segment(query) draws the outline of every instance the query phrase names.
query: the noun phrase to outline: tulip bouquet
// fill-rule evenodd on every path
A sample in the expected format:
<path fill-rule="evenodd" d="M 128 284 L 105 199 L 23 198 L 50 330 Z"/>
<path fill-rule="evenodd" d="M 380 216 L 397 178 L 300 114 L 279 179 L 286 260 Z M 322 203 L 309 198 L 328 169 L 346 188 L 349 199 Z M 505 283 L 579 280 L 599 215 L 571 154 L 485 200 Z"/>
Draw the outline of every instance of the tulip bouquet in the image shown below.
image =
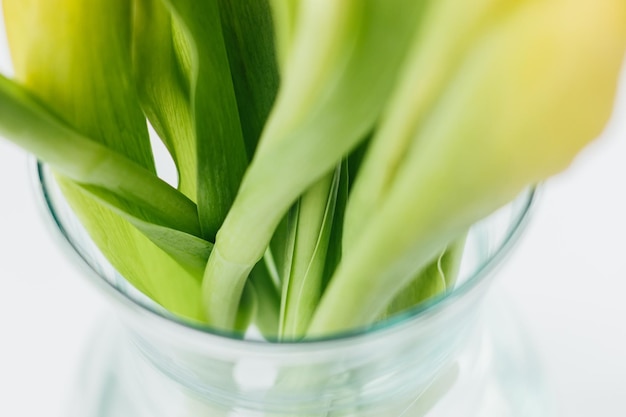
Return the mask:
<path fill-rule="evenodd" d="M 66 198 L 101 251 L 126 279 L 157 303 L 177 316 L 227 331 L 243 331 L 252 323 L 269 339 L 296 339 L 321 336 L 371 324 L 452 288 L 467 228 L 515 197 L 521 190 L 564 169 L 581 148 L 600 133 L 611 111 L 626 44 L 626 2 L 620 0 L 88 0 L 2 0 L 15 77 L 0 77 L 0 133 L 50 165 Z M 157 176 L 147 121 L 161 139 L 177 168 L 178 180 L 171 184 Z"/>

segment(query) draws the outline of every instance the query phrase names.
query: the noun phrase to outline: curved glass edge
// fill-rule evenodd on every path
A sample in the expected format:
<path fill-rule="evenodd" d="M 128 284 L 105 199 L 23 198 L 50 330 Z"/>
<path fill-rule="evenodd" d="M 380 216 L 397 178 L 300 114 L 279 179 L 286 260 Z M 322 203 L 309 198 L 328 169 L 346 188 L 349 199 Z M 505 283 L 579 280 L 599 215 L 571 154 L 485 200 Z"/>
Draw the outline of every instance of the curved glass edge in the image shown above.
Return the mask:
<path fill-rule="evenodd" d="M 133 299 L 102 277 L 75 244 L 64 224 L 59 217 L 49 192 L 48 176 L 45 164 L 33 158 L 31 163 L 34 173 L 33 177 L 34 189 L 38 191 L 35 195 L 43 206 L 42 215 L 52 227 L 60 243 L 64 246 L 69 257 L 77 259 L 81 269 L 90 276 L 89 281 L 107 294 L 116 303 L 121 305 L 132 313 L 137 314 L 162 325 L 172 325 L 181 328 L 248 346 L 271 346 L 275 348 L 282 346 L 310 346 L 333 342 L 346 341 L 357 338 L 369 336 L 404 325 L 445 308 L 455 300 L 463 297 L 471 292 L 490 276 L 494 269 L 500 266 L 521 235 L 528 221 L 539 192 L 537 187 L 528 188 L 521 193 L 527 195 L 517 217 L 510 227 L 503 241 L 495 251 L 471 276 L 452 291 L 421 303 L 415 307 L 381 322 L 326 336 L 294 341 L 264 341 L 243 339 L 240 334 L 224 331 L 200 324 L 187 321 L 165 311 L 159 310 Z"/>

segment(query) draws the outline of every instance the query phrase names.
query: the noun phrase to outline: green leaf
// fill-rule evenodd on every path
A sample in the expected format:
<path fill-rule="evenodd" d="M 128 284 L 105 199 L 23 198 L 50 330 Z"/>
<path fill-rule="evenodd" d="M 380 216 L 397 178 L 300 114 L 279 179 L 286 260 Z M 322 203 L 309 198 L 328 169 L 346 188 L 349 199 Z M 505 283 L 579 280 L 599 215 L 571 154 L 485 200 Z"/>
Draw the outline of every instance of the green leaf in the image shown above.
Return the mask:
<path fill-rule="evenodd" d="M 352 155 L 342 163 L 333 218 L 332 220 L 331 235 L 329 239 L 324 272 L 322 282 L 322 293 L 327 286 L 335 270 L 339 264 L 343 255 L 342 241 L 344 218 L 345 210 L 349 194 L 350 184 L 350 165 L 353 164 Z"/>
<path fill-rule="evenodd" d="M 280 297 L 279 292 L 268 270 L 266 263 L 262 261 L 258 263 L 253 269 L 247 284 L 253 287 L 257 297 L 257 304 L 256 313 L 252 321 L 257 327 L 264 337 L 268 339 L 276 339 L 278 334 L 280 302 Z"/>
<path fill-rule="evenodd" d="M 271 12 L 267 0 L 219 0 L 222 24 L 229 61 L 248 158 L 252 159 L 264 126 L 274 102 L 278 88 L 279 80 L 274 45 L 274 39 Z"/>
<path fill-rule="evenodd" d="M 190 86 L 193 117 L 196 137 L 196 151 L 198 163 L 198 210 L 204 239 L 213 240 L 233 202 L 248 162 L 239 117 L 236 98 L 223 36 L 219 8 L 217 0 L 209 0 L 202 2 L 195 2 L 191 0 L 165 0 L 191 46 L 191 82 Z"/>
<path fill-rule="evenodd" d="M 0 106 L 3 116 L 0 122 L 0 130 L 6 137 L 53 166 L 56 171 L 84 186 L 96 197 L 119 210 L 130 214 L 146 222 L 181 231 L 193 235 L 200 235 L 195 204 L 145 168 L 93 140 L 88 139 L 65 124 L 53 115 L 23 88 L 0 75 Z"/>
<path fill-rule="evenodd" d="M 378 319 L 383 320 L 412 308 L 425 301 L 444 294 L 452 290 L 456 281 L 461 263 L 463 252 L 465 245 L 465 238 L 461 238 L 447 248 L 421 272 L 417 276 L 414 280 L 402 290 L 387 307 L 384 313 Z"/>
<path fill-rule="evenodd" d="M 256 316 L 258 308 L 258 297 L 256 291 L 256 287 L 249 282 L 244 289 L 238 308 L 237 315 L 234 328 L 234 332 L 239 334 L 242 338 L 245 334 L 245 333 Z"/>
<path fill-rule="evenodd" d="M 107 190 L 100 188 L 77 183 L 85 194 L 132 224 L 157 246 L 162 249 L 182 266 L 197 276 L 202 275 L 212 248 L 213 244 L 201 238 L 175 228 L 168 227 L 146 219 L 145 212 L 137 209 L 137 205 L 121 199 Z"/>
<path fill-rule="evenodd" d="M 2 3 L 12 59 L 17 80 L 75 130 L 136 162 L 145 168 L 154 172 L 153 160 L 144 116 L 137 102 L 130 69 L 130 2 L 122 0 L 96 0 L 87 2 L 78 0 L 60 0 L 52 2 L 44 0 L 7 0 Z"/>
<path fill-rule="evenodd" d="M 334 172 L 321 180 L 308 190 L 300 199 L 298 203 L 297 218 L 293 227 L 294 244 L 290 258 L 289 270 L 284 276 L 281 306 L 280 329 L 280 337 L 284 339 L 293 339 L 303 336 L 321 295 L 327 256 L 329 246 L 342 170 L 340 165 Z"/>
<path fill-rule="evenodd" d="M 124 278 L 140 291 L 172 313 L 180 317 L 198 322 L 205 322 L 204 313 L 200 298 L 201 274 L 191 272 L 153 243 L 141 232 L 121 216 L 95 200 L 74 182 L 57 175 L 57 180 L 64 195 L 72 205 L 74 211 L 92 239 L 108 260 Z"/>
<path fill-rule="evenodd" d="M 288 212 L 280 222 L 273 235 L 269 246 L 265 252 L 264 259 L 273 280 L 279 288 L 282 286 L 286 272 L 285 265 L 291 265 L 291 260 L 286 259 L 292 252 L 293 241 L 292 224 L 294 218 L 296 218 L 296 212 L 299 207 L 297 202 Z"/>
<path fill-rule="evenodd" d="M 172 156 L 177 168 L 179 179 L 179 190 L 196 202 L 197 184 L 197 167 L 195 130 L 192 114 L 188 75 L 179 60 L 174 39 L 172 16 L 161 0 L 135 0 L 134 5 L 133 36 L 133 74 L 141 104 L 145 113 Z"/>

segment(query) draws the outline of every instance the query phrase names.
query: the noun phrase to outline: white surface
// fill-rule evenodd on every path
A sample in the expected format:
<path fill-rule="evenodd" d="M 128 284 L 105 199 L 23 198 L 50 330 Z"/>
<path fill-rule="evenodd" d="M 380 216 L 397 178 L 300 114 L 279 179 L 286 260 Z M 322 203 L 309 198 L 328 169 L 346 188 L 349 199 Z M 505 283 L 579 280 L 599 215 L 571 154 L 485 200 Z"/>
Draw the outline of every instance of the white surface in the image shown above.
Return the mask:
<path fill-rule="evenodd" d="M 569 171 L 550 181 L 545 189 L 535 216 L 520 246 L 505 268 L 500 285 L 514 300 L 542 356 L 547 375 L 562 416 L 569 417 L 626 417 L 626 121 L 626 87 L 622 91 L 613 122 L 602 138 L 583 153 Z"/>
<path fill-rule="evenodd" d="M 558 417 L 626 417 L 626 169 L 626 103 L 622 100 L 616 119 L 603 139 L 592 146 L 580 157 L 569 171 L 548 183 L 527 233 L 503 270 L 496 289 L 509 294 L 538 349 L 546 369 L 546 376 L 559 410 Z M 82 350 L 98 317 L 109 313 L 102 299 L 88 286 L 56 247 L 35 206 L 26 154 L 0 140 L 0 417 L 62 417 L 66 402 L 73 398 L 72 384 Z"/>

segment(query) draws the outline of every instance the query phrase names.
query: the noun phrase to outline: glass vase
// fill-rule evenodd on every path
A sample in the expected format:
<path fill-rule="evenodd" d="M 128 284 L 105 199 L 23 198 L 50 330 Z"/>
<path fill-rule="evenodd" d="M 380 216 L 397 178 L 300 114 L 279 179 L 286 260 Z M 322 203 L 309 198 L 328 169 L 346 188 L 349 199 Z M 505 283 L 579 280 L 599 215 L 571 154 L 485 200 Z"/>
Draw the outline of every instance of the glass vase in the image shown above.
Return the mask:
<path fill-rule="evenodd" d="M 37 171 L 45 207 L 67 251 L 83 274 L 101 290 L 118 314 L 100 324 L 86 356 L 69 417 L 279 417 L 401 417 L 516 417 L 543 416 L 544 402 L 540 379 L 531 349 L 505 306 L 484 301 L 497 270 L 522 230 L 534 198 L 534 190 L 527 190 L 515 201 L 474 226 L 469 233 L 458 283 L 448 294 L 428 301 L 409 311 L 368 329 L 323 340 L 281 344 L 231 338 L 205 328 L 194 327 L 178 320 L 152 303 L 121 277 L 99 252 L 65 202 L 47 168 L 39 164 Z"/>

